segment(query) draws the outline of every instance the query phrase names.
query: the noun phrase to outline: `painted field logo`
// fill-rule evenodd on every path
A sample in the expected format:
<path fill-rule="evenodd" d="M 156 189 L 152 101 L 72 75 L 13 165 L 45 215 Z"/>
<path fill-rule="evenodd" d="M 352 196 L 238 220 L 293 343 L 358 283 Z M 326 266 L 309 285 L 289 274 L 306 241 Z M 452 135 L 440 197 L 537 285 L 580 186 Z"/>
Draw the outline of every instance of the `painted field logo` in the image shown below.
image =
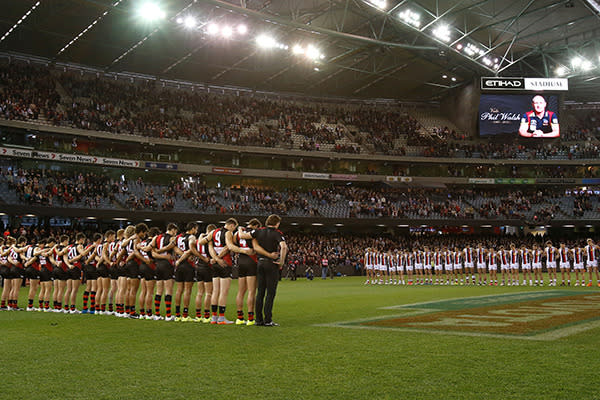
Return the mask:
<path fill-rule="evenodd" d="M 540 340 L 551 340 L 585 330 L 600 326 L 600 292 L 553 291 L 523 293 L 465 298 L 390 307 L 385 308 L 402 314 L 385 316 L 374 319 L 343 322 L 324 325 L 362 329 L 380 329 L 465 335 L 505 337 Z"/>

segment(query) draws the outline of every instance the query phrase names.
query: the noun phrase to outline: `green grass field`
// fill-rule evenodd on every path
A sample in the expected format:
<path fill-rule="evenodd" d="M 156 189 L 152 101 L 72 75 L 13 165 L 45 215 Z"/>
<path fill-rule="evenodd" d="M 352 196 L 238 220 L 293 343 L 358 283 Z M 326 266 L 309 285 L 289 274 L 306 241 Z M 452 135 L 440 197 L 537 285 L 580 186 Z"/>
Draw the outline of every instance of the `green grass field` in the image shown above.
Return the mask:
<path fill-rule="evenodd" d="M 273 318 L 282 326 L 272 328 L 129 320 L 107 316 L 73 315 L 27 312 L 0 312 L 1 370 L 0 398 L 5 399 L 247 399 L 599 399 L 598 370 L 600 366 L 597 349 L 600 329 L 596 328 L 552 341 L 521 340 L 512 338 L 465 336 L 386 330 L 347 329 L 314 325 L 394 314 L 381 307 L 443 299 L 556 289 L 552 288 L 509 287 L 363 286 L 363 278 L 280 282 Z M 233 282 L 227 315 L 231 320 L 235 315 L 234 297 L 237 286 Z M 581 292 L 596 293 L 598 288 L 570 288 Z M 26 306 L 26 291 L 22 289 L 20 306 Z"/>

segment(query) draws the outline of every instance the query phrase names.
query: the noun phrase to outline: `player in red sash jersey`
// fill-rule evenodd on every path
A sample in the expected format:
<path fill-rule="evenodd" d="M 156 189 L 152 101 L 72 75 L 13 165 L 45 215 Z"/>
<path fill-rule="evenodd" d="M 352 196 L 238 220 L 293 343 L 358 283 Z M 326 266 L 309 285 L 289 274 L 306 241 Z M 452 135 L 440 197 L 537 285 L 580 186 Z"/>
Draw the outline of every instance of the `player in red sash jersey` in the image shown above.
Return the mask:
<path fill-rule="evenodd" d="M 17 246 L 17 242 L 14 238 L 9 236 L 6 241 L 8 248 L 4 253 L 7 257 L 7 264 L 9 268 L 5 282 L 6 287 L 5 290 L 8 290 L 7 299 L 9 310 L 18 310 L 18 296 L 23 277 L 22 273 L 23 267 L 19 253 L 22 249 Z M 19 244 L 26 244 L 26 238 L 19 238 Z"/>
<path fill-rule="evenodd" d="M 226 243 L 230 252 L 238 253 L 238 292 L 236 297 L 237 313 L 236 325 L 255 325 L 254 312 L 257 284 L 256 278 L 258 257 L 252 248 L 252 236 L 251 231 L 258 229 L 262 226 L 259 220 L 254 218 L 249 221 L 247 225 L 248 233 L 241 227 L 234 233 L 228 231 L 226 234 Z M 248 321 L 244 320 L 244 298 L 247 291 L 248 294 L 247 299 Z"/>
<path fill-rule="evenodd" d="M 24 278 L 29 280 L 30 284 L 28 296 L 28 305 L 25 311 L 41 311 L 41 307 L 37 308 L 33 306 L 35 296 L 40 284 L 40 266 L 38 260 L 37 254 L 35 254 L 36 250 L 41 246 L 42 249 L 45 244 L 45 239 L 41 239 L 37 246 L 33 245 L 33 244 L 25 246 L 21 255 L 23 260 L 24 272 Z"/>
<path fill-rule="evenodd" d="M 100 245 L 96 247 L 95 254 L 98 277 L 97 284 L 97 305 L 98 303 L 97 312 L 101 315 L 106 315 L 107 311 L 106 306 L 111 284 L 110 272 L 112 265 L 111 266 L 110 250 L 111 244 L 114 240 L 115 236 L 115 232 L 112 230 L 107 230 L 104 235 L 103 241 Z"/>
<path fill-rule="evenodd" d="M 191 249 L 197 260 L 196 265 L 196 281 L 198 282 L 196 299 L 195 300 L 196 313 L 195 322 L 210 323 L 211 319 L 210 317 L 213 286 L 213 276 L 212 265 L 215 261 L 211 258 L 207 243 L 213 232 L 217 227 L 213 224 L 209 224 L 206 228 L 205 233 L 201 235 L 196 241 L 196 247 Z"/>
<path fill-rule="evenodd" d="M 166 232 L 157 236 L 154 241 L 154 247 L 151 253 L 153 258 L 156 262 L 156 277 L 157 281 L 156 288 L 156 293 L 154 299 L 154 319 L 163 319 L 160 315 L 160 308 L 163 295 L 165 303 L 166 319 L 170 321 L 174 319 L 171 314 L 172 306 L 172 298 L 175 275 L 173 250 L 177 245 L 177 240 L 178 226 L 170 222 L 166 227 Z"/>
<path fill-rule="evenodd" d="M 149 228 L 148 236 L 143 239 L 138 245 L 138 251 L 141 258 L 139 258 L 140 264 L 140 273 L 141 279 L 140 283 L 141 289 L 139 294 L 140 318 L 148 320 L 154 319 L 152 314 L 153 298 L 156 281 L 156 267 L 155 260 L 151 257 L 151 253 L 155 239 L 160 234 L 160 230 L 156 227 Z"/>
<path fill-rule="evenodd" d="M 121 251 L 122 242 L 125 234 L 125 229 L 118 229 L 116 233 L 116 238 L 109 243 L 107 251 L 110 262 L 109 266 L 110 289 L 107 298 L 108 306 L 107 315 L 116 315 L 117 296 L 119 292 L 119 276 L 120 270 L 118 260 L 118 256 Z"/>
<path fill-rule="evenodd" d="M 213 266 L 213 291 L 211 305 L 211 324 L 232 324 L 233 322 L 225 318 L 226 305 L 229 288 L 231 283 L 232 263 L 232 259 L 226 244 L 226 236 L 227 232 L 232 233 L 238 227 L 238 222 L 233 218 L 229 218 L 225 223 L 224 227 L 216 229 L 213 233 L 209 243 L 209 250 L 211 257 L 215 262 Z"/>
<path fill-rule="evenodd" d="M 124 237 L 118 248 L 118 254 L 115 261 L 115 265 L 117 265 L 117 273 L 118 277 L 117 282 L 118 287 L 115 300 L 116 304 L 116 314 L 118 317 L 129 318 L 131 315 L 130 296 L 129 298 L 130 289 L 129 285 L 139 284 L 139 280 L 129 283 L 128 278 L 129 272 L 127 268 L 132 267 L 132 273 L 135 273 L 135 269 L 138 265 L 135 261 L 135 241 L 137 237 L 135 234 L 135 227 L 131 225 L 124 230 Z"/>
<path fill-rule="evenodd" d="M 194 282 L 196 273 L 195 268 L 191 261 L 192 251 L 190 250 L 196 246 L 196 236 L 198 232 L 198 224 L 194 222 L 189 222 L 186 227 L 186 233 L 177 236 L 177 247 L 176 251 L 180 256 L 175 265 L 175 279 L 176 283 L 175 304 L 176 310 L 175 321 L 189 322 L 193 320 L 189 315 L 189 306 L 191 298 L 191 292 Z M 181 306 L 182 296 L 184 305 L 183 314 L 183 318 L 181 312 Z"/>
<path fill-rule="evenodd" d="M 99 233 L 94 233 L 92 237 L 93 242 L 86 246 L 85 251 L 89 252 L 85 258 L 85 262 L 83 264 L 83 270 L 86 281 L 86 287 L 83 294 L 83 304 L 82 313 L 96 314 L 96 297 L 98 289 L 98 273 L 97 268 L 98 260 L 96 252 L 102 242 L 102 235 Z M 90 307 L 88 311 L 88 300 L 90 304 Z"/>

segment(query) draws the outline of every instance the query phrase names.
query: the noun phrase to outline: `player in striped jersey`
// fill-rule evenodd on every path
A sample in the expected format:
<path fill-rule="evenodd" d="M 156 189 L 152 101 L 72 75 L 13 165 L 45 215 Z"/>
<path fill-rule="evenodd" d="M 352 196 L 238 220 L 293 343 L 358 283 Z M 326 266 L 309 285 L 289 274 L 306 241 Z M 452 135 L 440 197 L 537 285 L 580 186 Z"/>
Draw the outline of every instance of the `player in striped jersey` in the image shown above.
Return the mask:
<path fill-rule="evenodd" d="M 423 278 L 424 270 L 424 252 L 420 250 L 415 248 L 414 252 L 415 256 L 415 269 L 417 278 L 415 283 L 418 284 L 423 285 L 424 283 L 424 276 Z"/>
<path fill-rule="evenodd" d="M 468 286 L 469 284 L 469 278 L 471 277 L 473 285 L 475 283 L 474 264 L 475 258 L 475 254 L 474 249 L 470 246 L 466 246 L 464 250 L 464 257 L 465 281 Z"/>
<path fill-rule="evenodd" d="M 413 251 L 406 251 L 404 254 L 406 272 L 407 280 L 407 284 L 412 286 L 413 282 L 413 275 L 415 263 L 415 252 Z"/>
<path fill-rule="evenodd" d="M 598 287 L 600 287 L 600 277 L 598 269 L 597 252 L 598 247 L 591 238 L 587 238 L 587 245 L 585 246 L 586 260 L 586 265 L 589 276 L 589 282 L 587 286 L 590 287 L 592 286 L 593 278 L 592 274 L 595 272 Z"/>
<path fill-rule="evenodd" d="M 538 284 L 543 287 L 544 281 L 543 283 L 542 264 L 542 251 L 535 242 L 532 247 L 532 267 L 535 281 L 534 284 L 536 287 Z"/>
<path fill-rule="evenodd" d="M 456 246 L 453 253 L 453 271 L 455 282 L 455 284 L 463 285 L 463 273 L 462 262 L 463 252 Z M 474 278 L 472 283 L 475 284 Z"/>
<path fill-rule="evenodd" d="M 483 243 L 478 243 L 476 250 L 476 257 L 478 277 L 478 285 L 487 285 L 486 272 L 486 251 L 482 244 Z"/>
<path fill-rule="evenodd" d="M 576 279 L 575 286 L 579 286 L 579 277 L 580 271 L 582 275 L 581 284 L 583 286 L 585 285 L 584 280 L 585 280 L 583 258 L 584 260 L 584 250 L 580 242 L 577 242 L 575 247 L 572 249 L 573 261 L 573 266 L 576 275 Z"/>
<path fill-rule="evenodd" d="M 549 286 L 556 286 L 557 282 L 556 265 L 556 254 L 557 252 L 555 247 L 553 246 L 551 241 L 547 241 L 545 250 L 546 266 L 548 271 L 549 281 Z"/>
<path fill-rule="evenodd" d="M 532 254 L 530 250 L 523 244 L 520 249 L 521 265 L 523 276 L 523 285 L 527 285 L 527 277 L 529 277 L 529 285 L 532 286 L 533 284 L 531 271 L 532 261 Z"/>
<path fill-rule="evenodd" d="M 433 260 L 432 253 L 429 248 L 430 247 L 424 247 L 423 256 L 423 265 L 425 278 L 424 279 L 424 284 L 433 284 L 432 269 Z"/>
<path fill-rule="evenodd" d="M 489 276 L 489 285 L 492 286 L 492 285 L 496 286 L 498 285 L 497 272 L 498 258 L 499 258 L 498 254 L 494 248 L 489 248 L 487 251 L 488 266 Z"/>
<path fill-rule="evenodd" d="M 443 284 L 443 254 L 442 250 L 438 247 L 435 247 L 433 255 L 434 270 L 436 278 L 435 279 L 435 284 Z"/>
<path fill-rule="evenodd" d="M 510 285 L 510 266 L 509 262 L 510 256 L 507 250 L 505 250 L 504 246 L 500 246 L 498 252 L 498 257 L 500 262 L 501 278 L 502 278 L 501 285 L 503 287 L 506 283 L 506 277 L 508 274 L 509 278 L 508 285 Z"/>
<path fill-rule="evenodd" d="M 406 258 L 404 252 L 402 252 L 395 248 L 392 258 L 396 266 L 396 271 L 398 279 L 397 282 L 398 286 L 400 284 L 404 285 L 405 283 L 404 276 L 404 272 L 406 264 Z"/>
<path fill-rule="evenodd" d="M 511 282 L 512 285 L 519 286 L 519 261 L 520 251 L 516 247 L 515 243 L 511 243 L 510 246 L 509 257 L 510 257 L 509 261 L 510 265 L 510 272 L 509 279 L 510 279 L 509 286 Z"/>
<path fill-rule="evenodd" d="M 571 267 L 570 262 L 571 254 L 571 250 L 567 248 L 565 243 L 561 242 L 558 249 L 560 270 L 561 270 L 561 286 L 565 286 L 565 272 L 567 276 L 567 280 L 566 285 L 570 286 Z"/>
<path fill-rule="evenodd" d="M 374 279 L 373 262 L 373 257 L 371 248 L 367 248 L 364 255 L 364 262 L 366 273 L 366 279 L 365 284 L 373 283 Z"/>

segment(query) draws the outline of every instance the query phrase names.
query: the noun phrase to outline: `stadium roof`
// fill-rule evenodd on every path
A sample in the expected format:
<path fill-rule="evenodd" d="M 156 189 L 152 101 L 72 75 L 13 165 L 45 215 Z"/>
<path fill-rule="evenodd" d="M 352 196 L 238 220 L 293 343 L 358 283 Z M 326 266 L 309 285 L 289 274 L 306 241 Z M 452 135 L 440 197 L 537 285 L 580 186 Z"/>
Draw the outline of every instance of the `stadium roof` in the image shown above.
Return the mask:
<path fill-rule="evenodd" d="M 554 77 L 559 73 L 569 77 L 571 86 L 579 96 L 593 96 L 600 87 L 600 8 L 595 0 L 457 0 L 260 0 L 151 0 L 165 15 L 150 22 L 140 17 L 140 7 L 147 5 L 147 0 L 0 0 L 0 52 L 27 54 L 62 62 L 86 65 L 114 72 L 130 72 L 216 85 L 233 85 L 261 90 L 359 98 L 391 98 L 414 101 L 438 100 L 448 90 L 482 76 L 521 76 Z M 233 30 L 242 23 L 249 31 L 243 35 Z M 255 37 L 268 35 L 267 43 L 257 44 Z"/>

